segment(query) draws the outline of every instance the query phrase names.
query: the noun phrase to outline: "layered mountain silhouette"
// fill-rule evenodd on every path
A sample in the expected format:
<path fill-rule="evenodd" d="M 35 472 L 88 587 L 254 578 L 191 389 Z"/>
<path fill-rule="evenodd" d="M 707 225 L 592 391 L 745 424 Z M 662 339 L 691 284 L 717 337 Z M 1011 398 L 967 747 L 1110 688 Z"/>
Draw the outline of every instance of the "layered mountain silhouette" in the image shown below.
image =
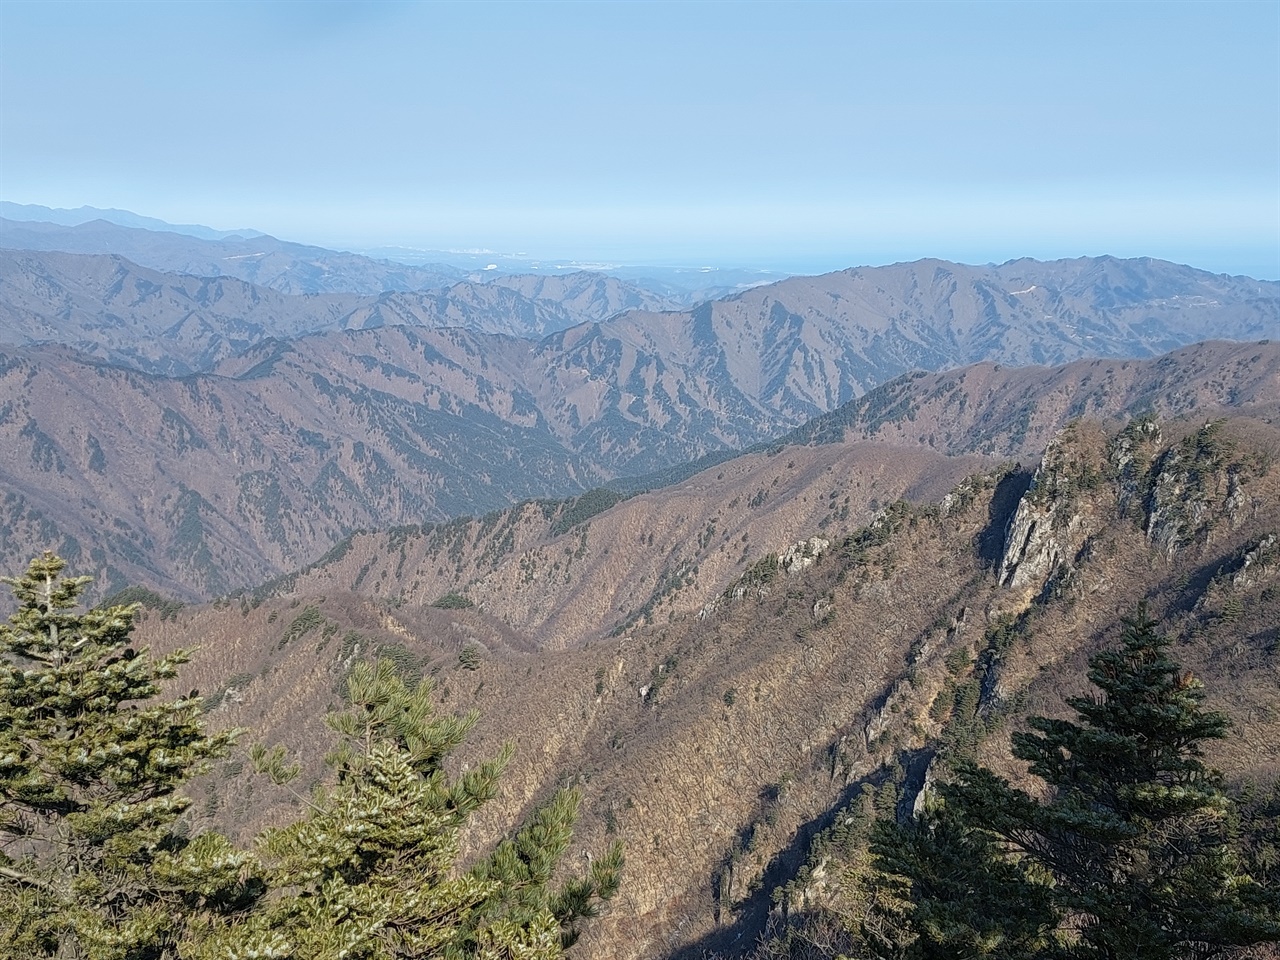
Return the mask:
<path fill-rule="evenodd" d="M 1280 333 L 1280 284 L 1211 274 L 1160 261 L 1103 258 L 979 267 L 928 261 L 794 278 L 680 310 L 642 287 L 600 274 L 500 276 L 407 290 L 426 276 L 394 273 L 401 266 L 260 238 L 206 239 L 92 222 L 73 227 L 4 221 L 4 242 L 125 249 L 210 276 L 140 266 L 122 254 L 0 249 L 0 428 L 12 453 L 5 470 L 4 545 L 18 553 L 56 542 L 74 559 L 91 555 L 108 582 L 148 581 L 185 595 L 205 595 L 252 583 L 312 559 L 352 530 L 433 521 L 498 509 L 527 498 L 570 496 L 607 482 L 675 470 L 708 455 L 720 458 L 801 428 L 800 442 L 854 434 L 977 454 L 1034 453 L 1068 416 L 1127 412 L 1142 404 L 1172 413 L 1206 401 L 1231 407 L 1256 402 L 1274 385 L 1274 348 L 1206 347 L 1162 362 L 1009 374 L 1009 366 L 1073 363 L 1087 357 L 1146 358 L 1214 336 L 1249 342 Z M 260 279 L 269 255 L 282 257 L 270 286 L 227 275 L 231 269 Z M 915 370 L 946 371 L 984 361 L 987 367 L 886 383 Z M 327 281 L 298 280 L 307 263 Z M 227 252 L 254 243 L 262 257 Z M 110 536 L 107 518 L 129 535 Z"/>
<path fill-rule="evenodd" d="M 198 224 L 174 224 L 157 218 L 140 215 L 130 211 L 113 208 L 99 208 L 86 205 L 74 209 L 49 207 L 36 204 L 23 204 L 0 200 L 0 217 L 13 221 L 72 227 L 99 220 L 122 226 L 157 232 L 178 234 L 211 240 L 247 238 L 266 236 L 260 231 L 249 228 L 221 230 Z"/>
<path fill-rule="evenodd" d="M 0 219 L 0 247 L 35 251 L 116 255 L 155 270 L 205 277 L 232 277 L 288 294 L 351 292 L 369 295 L 394 290 L 434 289 L 462 278 L 463 271 L 441 264 L 411 266 L 279 240 L 264 234 L 246 237 L 238 234 L 193 236 L 183 232 L 131 226 L 96 219 L 71 225 Z"/>
<path fill-rule="evenodd" d="M 689 458 L 710 445 L 745 445 L 768 433 L 753 401 L 670 367 L 647 386 L 642 366 L 625 393 L 577 366 L 593 357 L 542 352 L 527 341 L 450 330 L 428 331 L 399 327 L 266 343 L 221 365 L 218 373 L 170 379 L 110 365 L 60 347 L 0 351 L 0 435 L 11 454 L 1 468 L 3 550 L 20 554 L 44 543 L 95 565 L 107 584 L 143 581 L 186 596 L 215 594 L 262 580 L 315 558 L 351 530 L 420 523 L 500 509 L 522 499 L 568 496 L 602 484 L 611 477 Z M 1115 417 L 1145 410 L 1178 413 L 1192 409 L 1263 408 L 1280 398 L 1280 344 L 1217 343 L 1142 361 L 1082 361 L 1064 368 L 1026 370 L 982 365 L 941 375 L 907 375 L 794 436 L 801 442 L 873 437 L 950 452 L 1033 456 L 1054 430 L 1078 414 Z"/>
<path fill-rule="evenodd" d="M 201 276 L 152 270 L 114 254 L 78 254 L 0 249 L 0 342 L 11 344 L 62 343 L 103 359 L 155 373 L 177 375 L 211 370 L 217 362 L 267 338 L 289 338 L 321 331 L 390 326 L 457 327 L 480 332 L 533 338 L 612 315 L 620 307 L 637 303 L 653 306 L 663 301 L 611 277 L 586 273 L 550 278 L 515 278 L 487 285 L 463 280 L 439 289 L 382 293 L 371 297 L 349 292 L 291 295 L 228 276 Z M 520 286 L 531 288 L 532 297 L 519 292 Z"/>
<path fill-rule="evenodd" d="M 408 678 L 433 677 L 442 711 L 482 713 L 458 761 L 464 765 L 516 745 L 499 794 L 475 819 L 476 844 L 493 840 L 564 782 L 584 794 L 574 847 L 586 852 L 623 838 L 629 860 L 620 897 L 583 935 L 582 955 L 657 960 L 743 955 L 763 932 L 860 893 L 842 886 L 862 862 L 847 829 L 870 792 L 907 812 L 950 751 L 962 749 L 1016 779 L 1004 737 L 1029 712 L 1060 715 L 1064 693 L 1082 692 L 1085 660 L 1143 600 L 1237 731 L 1208 758 L 1234 781 L 1280 770 L 1280 712 L 1275 709 L 1280 591 L 1280 284 L 1211 274 L 1162 261 L 1103 258 L 972 266 L 930 260 L 785 280 L 688 306 L 678 293 L 597 273 L 465 276 L 247 236 L 78 221 L 70 226 L 0 220 L 0 545 L 13 571 L 33 552 L 55 549 L 103 595 L 124 587 L 149 605 L 136 639 L 158 651 L 199 646 L 179 682 L 204 694 L 207 722 L 297 748 L 303 784 L 323 777 L 324 716 L 357 658 L 385 658 Z M 198 784 L 200 814 L 244 839 L 295 802 L 235 760 Z"/>

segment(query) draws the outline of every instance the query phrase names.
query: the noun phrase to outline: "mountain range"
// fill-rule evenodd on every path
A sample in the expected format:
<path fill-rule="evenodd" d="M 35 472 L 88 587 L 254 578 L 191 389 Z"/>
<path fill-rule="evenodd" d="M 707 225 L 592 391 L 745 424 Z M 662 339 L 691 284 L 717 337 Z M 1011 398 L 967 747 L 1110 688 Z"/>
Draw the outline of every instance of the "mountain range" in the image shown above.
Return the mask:
<path fill-rule="evenodd" d="M 464 278 L 487 281 L 506 276 L 532 276 L 545 279 L 570 273 L 602 272 L 684 306 L 789 276 L 777 270 L 652 264 L 644 266 L 585 264 L 534 259 L 522 254 L 507 255 L 488 250 L 428 250 L 399 246 L 344 252 L 280 240 L 256 230 L 221 231 L 198 225 L 173 224 L 124 211 L 86 207 L 70 210 L 0 201 L 0 246 L 18 249 L 123 255 L 143 266 L 206 276 L 230 275 L 290 292 L 356 292 L 368 294 L 391 290 L 426 289 Z"/>
<path fill-rule="evenodd" d="M 1212 274 L 1156 260 L 1085 259 L 972 266 L 929 260 L 784 280 L 693 303 L 658 285 L 591 272 L 455 273 L 251 237 L 144 222 L 49 224 L 5 205 L 0 240 L 0 547 L 13 563 L 53 548 L 105 593 L 146 606 L 136 641 L 159 651 L 197 647 L 173 689 L 203 693 L 206 722 L 295 750 L 302 791 L 324 779 L 324 721 L 356 659 L 384 658 L 408 679 L 429 679 L 443 711 L 481 714 L 451 773 L 514 745 L 498 796 L 476 816 L 464 855 L 489 845 L 560 785 L 575 784 L 584 797 L 572 857 L 626 842 L 623 889 L 575 954 L 656 960 L 744 957 L 771 935 L 803 942 L 812 919 L 835 931 L 859 909 L 866 809 L 906 816 L 953 759 L 976 758 L 1021 783 L 1007 740 L 1029 713 L 1062 716 L 1064 695 L 1085 692 L 1085 665 L 1140 601 L 1161 621 L 1183 665 L 1236 726 L 1208 758 L 1234 786 L 1280 775 L 1280 426 L 1280 284 Z M 238 754 L 196 785 L 195 816 L 242 839 L 287 816 L 296 796 L 264 780 Z"/>
<path fill-rule="evenodd" d="M 568 496 L 602 484 L 628 466 L 637 472 L 697 454 L 718 420 L 737 430 L 719 441 L 724 447 L 759 440 L 759 420 L 735 412 L 693 376 L 675 390 L 691 404 L 682 419 L 663 406 L 627 403 L 557 353 L 541 354 L 528 342 L 451 330 L 424 331 L 400 327 L 264 344 L 223 364 L 218 373 L 168 379 L 94 361 L 64 347 L 0 351 L 0 433 L 11 455 L 1 468 L 3 549 L 16 554 L 50 543 L 76 561 L 92 563 L 106 586 L 142 581 L 183 596 L 208 596 L 264 580 L 312 560 L 352 530 L 416 524 L 500 509 L 518 500 Z M 1217 343 L 1143 361 L 1081 361 L 1056 369 L 972 367 L 943 374 L 904 376 L 795 433 L 788 441 L 819 444 L 854 437 L 880 438 L 954 454 L 1035 457 L 1055 431 L 1076 415 L 1117 417 L 1145 409 L 1171 414 L 1222 409 L 1264 409 L 1280 396 L 1280 344 Z M 656 588 L 659 570 L 696 557 L 660 562 L 630 596 L 638 604 Z M 465 583 L 451 576 L 427 581 L 438 595 Z M 747 497 L 766 497 L 773 479 Z"/>
<path fill-rule="evenodd" d="M 36 204 L 22 204 L 0 200 L 0 217 L 8 220 L 60 226 L 76 226 L 98 220 L 123 226 L 164 233 L 175 233 L 210 240 L 246 238 L 264 236 L 261 231 L 245 228 L 234 230 L 220 230 L 197 224 L 173 224 L 157 218 L 140 215 L 130 211 L 112 208 L 99 208 L 85 205 L 75 209 L 53 208 Z"/>
<path fill-rule="evenodd" d="M 140 266 L 120 256 L 0 249 L 0 342 L 12 344 L 63 343 L 103 359 L 155 373 L 177 375 L 210 370 L 220 360 L 270 337 L 286 339 L 314 332 L 395 325 L 460 328 L 529 338 L 607 317 L 627 307 L 661 305 L 660 299 L 610 277 L 585 272 L 556 277 L 510 278 L 485 284 L 463 281 L 428 291 L 397 291 L 368 296 L 350 292 L 291 295 L 231 277 L 162 272 Z"/>
<path fill-rule="evenodd" d="M 120 255 L 0 250 L 0 429 L 9 445 L 0 543 L 14 552 L 57 541 L 74 560 L 91 558 L 105 584 L 145 581 L 185 596 L 211 595 L 272 577 L 311 560 L 353 530 L 432 521 L 502 508 L 522 499 L 570 496 L 620 478 L 662 474 L 708 455 L 719 457 L 801 430 L 788 440 L 808 442 L 845 427 L 951 452 L 1034 454 L 1069 415 L 1120 413 L 1140 402 L 1171 414 L 1204 402 L 1231 406 L 1258 402 L 1272 386 L 1273 349 L 1230 356 L 1239 374 L 1212 376 L 1218 348 L 1165 360 L 1174 370 L 1162 377 L 1148 363 L 1013 374 L 991 366 L 890 382 L 914 369 L 951 370 L 965 364 L 1069 363 L 1094 354 L 1143 358 L 1214 334 L 1244 341 L 1280 332 L 1280 284 L 1213 275 L 1158 261 L 1085 260 L 975 267 L 928 261 L 787 280 L 676 311 L 641 288 L 605 275 L 509 276 L 459 281 L 437 290 L 292 294 L 227 276 L 202 277 L 141 267 Z M 139 229 L 161 250 L 169 238 Z"/>
<path fill-rule="evenodd" d="M 766 930 L 779 935 L 821 909 L 856 917 L 864 852 L 850 828 L 872 795 L 906 812 L 949 758 L 976 755 L 1008 777 L 1026 777 L 1008 755 L 1008 734 L 1027 713 L 1061 716 L 1064 696 L 1085 692 L 1085 658 L 1115 638 L 1122 618 L 1142 599 L 1174 643 L 1174 655 L 1236 726 L 1206 758 L 1235 784 L 1280 774 L 1280 713 L 1275 709 L 1280 618 L 1280 438 L 1274 400 L 1265 409 L 1177 419 L 1143 416 L 1107 428 L 1088 418 L 1069 422 L 1041 456 L 1018 466 L 865 440 L 779 448 L 726 462 L 677 486 L 615 503 L 589 496 L 568 504 L 531 504 L 496 517 L 358 536 L 307 570 L 220 603 L 149 616 L 142 637 L 159 649 L 203 641 L 181 689 L 196 685 L 212 703 L 211 723 L 259 730 L 305 757 L 303 784 L 324 775 L 314 744 L 327 742 L 318 706 L 338 702 L 340 682 L 355 657 L 383 657 L 409 676 L 431 677 L 444 710 L 478 710 L 482 718 L 458 763 L 462 769 L 510 743 L 516 748 L 499 796 L 480 819 L 470 843 L 483 848 L 561 783 L 575 783 L 585 795 L 574 856 L 621 837 L 628 853 L 624 891 L 579 947 L 580 955 L 646 960 L 746 956 Z M 212 783 L 202 801 L 223 826 L 247 832 L 297 801 L 233 763 Z"/>

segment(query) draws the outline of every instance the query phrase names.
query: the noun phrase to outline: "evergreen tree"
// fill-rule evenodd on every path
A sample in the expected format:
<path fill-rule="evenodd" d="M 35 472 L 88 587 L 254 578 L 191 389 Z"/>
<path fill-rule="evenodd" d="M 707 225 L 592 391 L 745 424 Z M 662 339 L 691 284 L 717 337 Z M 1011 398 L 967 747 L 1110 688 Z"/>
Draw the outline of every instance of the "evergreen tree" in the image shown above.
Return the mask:
<path fill-rule="evenodd" d="M 862 926 L 863 937 L 875 956 L 884 960 L 1025 960 L 1042 955 L 1050 945 L 1058 917 L 1049 886 L 1031 879 L 1022 863 L 1002 857 L 996 836 L 958 815 L 955 807 L 931 798 L 922 814 L 901 825 L 888 818 L 876 822 L 870 847 L 878 869 L 872 906 Z"/>
<path fill-rule="evenodd" d="M 338 781 L 306 801 L 305 815 L 294 824 L 265 833 L 261 845 L 274 892 L 246 922 L 213 922 L 196 957 L 229 960 L 269 957 L 293 960 L 388 960 L 417 957 L 541 960 L 562 956 L 562 944 L 573 939 L 575 921 L 593 913 L 597 902 L 614 895 L 622 858 L 616 846 L 586 875 L 553 892 L 550 884 L 556 863 L 568 844 L 577 803 L 573 792 L 558 793 L 522 830 L 469 872 L 458 872 L 459 832 L 470 814 L 492 797 L 509 752 L 450 780 L 442 761 L 461 743 L 477 717 L 436 716 L 429 681 L 407 686 L 389 661 L 354 666 L 349 682 L 350 708 L 327 718 L 341 745 L 331 759 Z M 283 752 L 255 750 L 257 765 L 283 783 L 297 770 L 285 766 Z"/>
<path fill-rule="evenodd" d="M 0 955 L 27 958 L 46 956 L 100 960 L 158 960 L 175 956 L 188 916 L 200 909 L 237 909 L 250 903 L 261 890 L 226 841 L 212 834 L 191 838 L 181 817 L 191 802 L 178 789 L 224 752 L 234 734 L 206 735 L 200 723 L 201 701 L 195 694 L 173 700 L 159 699 L 161 686 L 188 657 L 182 650 L 157 659 L 128 645 L 136 604 L 75 612 L 88 577 L 63 577 L 64 560 L 48 553 L 32 562 L 23 576 L 3 579 L 12 588 L 19 608 L 0 629 Z"/>
<path fill-rule="evenodd" d="M 972 762 L 957 762 L 957 780 L 939 788 L 945 804 L 973 835 L 999 838 L 1002 848 L 979 846 L 972 851 L 980 883 L 995 883 L 1011 868 L 1046 879 L 1063 920 L 1057 947 L 1044 955 L 1105 960 L 1164 960 L 1212 957 L 1236 947 L 1280 939 L 1280 915 L 1276 893 L 1246 876 L 1230 840 L 1232 819 L 1221 776 L 1203 763 L 1203 744 L 1226 736 L 1226 717 L 1202 708 L 1203 687 L 1168 656 L 1168 645 L 1142 607 L 1127 621 L 1120 646 L 1091 657 L 1089 677 L 1101 693 L 1069 699 L 1078 720 L 1031 718 L 1031 732 L 1014 735 L 1013 750 L 1049 787 L 1043 803 Z M 919 912 L 926 875 L 917 864 L 884 859 L 885 868 L 908 877 Z"/>
<path fill-rule="evenodd" d="M 611 899 L 618 889 L 622 864 L 622 846 L 615 842 L 600 859 L 593 861 L 586 875 L 571 877 L 556 889 L 551 886 L 554 873 L 572 838 L 572 831 L 581 797 L 577 790 L 565 789 L 558 792 L 529 819 L 512 838 L 503 841 L 491 854 L 472 869 L 472 876 L 497 884 L 478 912 L 481 918 L 499 918 L 522 925 L 530 924 L 545 911 L 549 911 L 559 928 L 561 946 L 571 947 L 580 937 L 579 922 L 597 915 L 600 901 Z"/>

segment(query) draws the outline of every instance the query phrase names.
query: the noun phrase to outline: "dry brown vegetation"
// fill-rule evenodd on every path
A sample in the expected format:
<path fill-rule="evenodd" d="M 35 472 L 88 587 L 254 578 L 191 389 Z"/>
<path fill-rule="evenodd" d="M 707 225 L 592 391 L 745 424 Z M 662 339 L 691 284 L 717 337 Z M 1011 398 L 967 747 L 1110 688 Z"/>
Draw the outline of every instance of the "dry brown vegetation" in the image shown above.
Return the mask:
<path fill-rule="evenodd" d="M 582 644 L 644 623 L 653 624 L 699 612 L 756 560 L 814 536 L 834 542 L 870 520 L 882 506 L 903 498 L 919 502 L 938 499 L 967 475 L 994 467 L 994 461 L 974 456 L 947 458 L 924 449 L 865 444 L 779 450 L 737 458 L 677 486 L 634 497 L 562 531 L 573 505 L 533 503 L 478 519 L 355 536 L 334 557 L 272 587 L 295 593 L 320 593 L 349 587 L 401 606 L 426 606 L 452 591 L 460 593 L 482 610 L 535 639 L 539 647 L 560 649 Z"/>
<path fill-rule="evenodd" d="M 136 582 L 194 599 L 208 599 L 312 562 L 348 532 L 482 513 L 530 497 L 557 497 L 763 442 L 835 409 L 823 438 L 873 437 L 950 452 L 1030 456 L 1072 415 L 1113 416 L 1148 405 L 1167 416 L 1216 404 L 1237 408 L 1277 402 L 1280 344 L 1205 345 L 1155 359 L 1083 362 L 1061 370 L 978 367 L 930 376 L 910 375 L 848 408 L 840 406 L 914 368 L 943 369 L 978 360 L 1049 364 L 1101 353 L 1138 355 L 1215 335 L 1248 338 L 1275 332 L 1275 284 L 1207 275 L 1155 261 L 1089 260 L 974 268 L 931 261 L 785 281 L 677 313 L 626 312 L 535 340 L 493 333 L 482 317 L 522 315 L 516 292 L 501 284 L 473 286 L 442 315 L 408 301 L 432 296 L 391 292 L 358 310 L 341 295 L 305 324 L 290 311 L 302 300 L 234 281 L 133 274 L 113 258 L 74 258 L 98 264 L 43 278 L 0 256 L 23 295 L 0 311 L 9 342 L 0 359 L 0 438 L 8 452 L 0 511 L 0 550 L 26 556 L 52 546 L 111 590 Z M 605 310 L 631 301 L 616 285 L 566 277 L 543 305 Z"/>
<path fill-rule="evenodd" d="M 1178 642 L 1175 654 L 1207 684 L 1211 705 L 1231 714 L 1237 735 L 1210 758 L 1234 776 L 1279 770 L 1280 556 L 1266 538 L 1280 532 L 1280 430 L 1267 418 L 1240 415 L 1206 432 L 1204 418 L 1162 422 L 1142 492 L 1175 489 L 1196 523 L 1151 522 L 1147 505 L 1119 507 L 1125 489 L 1112 432 L 1084 421 L 1063 434 L 1030 492 L 1026 473 L 881 449 L 881 474 L 861 444 L 792 449 L 716 468 L 665 494 L 631 499 L 548 541 L 551 520 L 531 506 L 512 516 L 511 555 L 482 561 L 487 539 L 465 525 L 461 573 L 445 539 L 431 549 L 429 531 L 359 540 L 341 557 L 260 598 L 245 597 L 146 622 L 145 637 L 159 647 L 198 641 L 202 649 L 182 681 L 214 696 L 213 723 L 249 726 L 255 738 L 285 742 L 309 757 L 306 777 L 320 777 L 324 737 L 319 721 L 352 655 L 386 655 L 413 673 L 434 675 L 445 709 L 478 709 L 483 716 L 460 764 L 494 753 L 504 741 L 517 747 L 501 796 L 477 823 L 476 845 L 490 838 L 556 785 L 576 781 L 586 796 L 573 856 L 584 856 L 616 835 L 627 843 L 628 869 L 620 897 L 578 948 L 582 956 L 663 957 L 745 949 L 770 917 L 772 888 L 795 875 L 813 838 L 860 789 L 904 766 L 918 774 L 934 749 L 970 749 L 1011 775 L 1006 734 L 1026 713 L 1061 713 L 1063 696 L 1084 689 L 1084 661 L 1143 598 Z M 696 582 L 613 636 L 622 608 L 592 599 L 600 584 L 622 584 L 632 609 L 645 606 L 656 553 L 694 544 L 713 515 L 717 532 L 704 540 Z M 1005 531 L 1020 502 L 1054 530 L 1061 561 L 1030 585 L 1001 586 Z M 289 802 L 234 766 L 210 786 L 204 812 L 241 830 L 275 817 Z M 586 546 L 542 613 L 518 599 L 520 558 L 540 550 L 567 561 L 585 540 Z M 966 683 L 978 691 L 982 737 L 940 706 Z M 777 552 L 812 533 L 831 542 L 811 564 L 781 565 Z M 835 867 L 805 890 L 810 902 L 840 899 L 840 873 Z M 431 602 L 458 589 L 478 606 L 438 610 Z M 828 521 L 833 488 L 849 515 Z M 742 494 L 758 488 L 769 494 L 754 508 Z"/>

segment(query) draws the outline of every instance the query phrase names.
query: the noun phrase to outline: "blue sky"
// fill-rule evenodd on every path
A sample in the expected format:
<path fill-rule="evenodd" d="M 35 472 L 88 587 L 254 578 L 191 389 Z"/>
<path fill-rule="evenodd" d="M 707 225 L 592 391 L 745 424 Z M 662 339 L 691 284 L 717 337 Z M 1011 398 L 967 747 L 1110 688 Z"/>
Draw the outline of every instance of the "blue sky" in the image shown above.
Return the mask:
<path fill-rule="evenodd" d="M 599 260 L 756 265 L 812 271 L 930 256 L 973 262 L 1102 254 L 1162 257 L 1222 271 L 1280 278 L 1280 3 L 926 3 L 71 3 L 0 0 L 0 199 L 54 206 L 118 207 L 172 221 L 257 228 L 288 239 L 355 247 L 394 244 Z"/>

